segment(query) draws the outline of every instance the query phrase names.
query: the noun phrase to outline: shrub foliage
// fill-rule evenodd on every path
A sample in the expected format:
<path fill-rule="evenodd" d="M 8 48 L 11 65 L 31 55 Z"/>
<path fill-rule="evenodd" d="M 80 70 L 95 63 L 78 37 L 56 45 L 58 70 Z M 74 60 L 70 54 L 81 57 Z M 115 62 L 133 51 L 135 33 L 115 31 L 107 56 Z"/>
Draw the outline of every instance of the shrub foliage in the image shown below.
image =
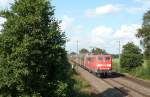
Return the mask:
<path fill-rule="evenodd" d="M 145 58 L 150 59 L 150 28 L 149 30 L 150 26 L 150 22 L 149 24 L 150 20 L 150 10 L 146 12 L 143 17 L 143 21 L 142 28 L 139 29 L 137 35 L 135 35 L 139 38 L 140 38 L 142 46 L 144 47 L 144 52 Z"/>
<path fill-rule="evenodd" d="M 64 45 L 66 41 L 65 33 L 61 31 L 59 25 L 59 21 L 55 19 L 54 14 L 54 10 L 49 1 L 50 0 L 15 0 L 10 9 L 2 11 L 1 14 L 2 17 L 6 18 L 7 21 L 4 23 L 2 31 L 0 35 L 0 95 L 3 97 L 60 97 L 64 97 L 68 96 L 68 86 L 69 88 L 68 82 L 70 66 L 67 60 L 66 53 Z"/>
<path fill-rule="evenodd" d="M 120 63 L 122 68 L 133 69 L 131 68 L 137 67 L 141 65 L 142 65 L 143 61 L 143 55 L 141 53 L 141 49 L 139 49 L 139 47 L 135 45 L 131 42 L 132 43 L 127 43 L 127 44 L 123 46 L 123 50 L 121 56 Z"/>

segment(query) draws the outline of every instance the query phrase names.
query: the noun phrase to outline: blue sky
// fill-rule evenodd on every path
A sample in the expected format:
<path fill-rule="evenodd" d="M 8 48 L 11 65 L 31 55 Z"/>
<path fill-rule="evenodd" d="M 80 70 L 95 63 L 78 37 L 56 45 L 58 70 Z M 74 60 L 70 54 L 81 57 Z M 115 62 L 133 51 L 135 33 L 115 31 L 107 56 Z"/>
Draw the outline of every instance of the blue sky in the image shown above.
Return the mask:
<path fill-rule="evenodd" d="M 76 41 L 79 40 L 79 49 L 84 48 L 90 49 L 93 47 L 99 47 L 111 53 L 118 53 L 118 42 L 120 39 L 122 45 L 132 40 L 135 44 L 139 45 L 139 39 L 136 38 L 135 35 L 137 33 L 137 29 L 141 27 L 142 22 L 142 18 L 144 14 L 150 7 L 150 0 L 52 0 L 52 5 L 55 6 L 55 16 L 60 20 L 62 20 L 61 27 L 63 31 L 65 31 L 69 41 L 68 41 L 66 45 L 66 49 L 69 51 L 76 51 Z M 0 9 L 3 9 L 8 8 L 10 2 L 13 2 L 13 0 L 0 0 Z M 2 24 L 5 20 L 1 18 L 0 19 L 0 24 Z"/>

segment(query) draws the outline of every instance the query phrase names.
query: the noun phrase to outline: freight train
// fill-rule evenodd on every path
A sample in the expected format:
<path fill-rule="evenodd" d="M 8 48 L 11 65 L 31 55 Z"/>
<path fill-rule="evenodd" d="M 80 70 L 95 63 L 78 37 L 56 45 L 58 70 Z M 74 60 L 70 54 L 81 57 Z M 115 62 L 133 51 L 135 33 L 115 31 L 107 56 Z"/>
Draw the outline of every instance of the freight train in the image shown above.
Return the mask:
<path fill-rule="evenodd" d="M 108 76 L 106 75 L 111 74 L 112 66 L 112 56 L 108 54 L 105 55 L 101 54 L 97 55 L 89 54 L 85 54 L 87 55 L 82 55 L 78 56 L 78 62 L 80 65 L 82 67 L 95 74 L 102 77 L 104 76 Z"/>

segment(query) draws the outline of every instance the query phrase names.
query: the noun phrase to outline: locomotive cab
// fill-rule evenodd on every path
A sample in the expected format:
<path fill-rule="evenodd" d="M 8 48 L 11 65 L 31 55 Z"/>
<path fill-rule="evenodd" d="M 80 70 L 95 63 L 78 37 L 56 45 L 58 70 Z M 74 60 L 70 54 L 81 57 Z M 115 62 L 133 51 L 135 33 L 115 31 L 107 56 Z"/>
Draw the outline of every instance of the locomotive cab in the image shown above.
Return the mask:
<path fill-rule="evenodd" d="M 111 73 L 112 67 L 112 59 L 111 55 L 98 55 L 97 58 L 97 64 L 96 62 L 97 66 L 97 72 L 98 74 L 107 75 L 109 73 Z"/>
<path fill-rule="evenodd" d="M 89 71 L 99 75 L 107 75 L 109 73 L 110 75 L 112 68 L 112 59 L 111 55 L 107 55 L 109 54 L 105 55 L 88 55 L 84 56 L 83 61 L 80 63 L 82 63 L 82 67 L 88 70 Z"/>

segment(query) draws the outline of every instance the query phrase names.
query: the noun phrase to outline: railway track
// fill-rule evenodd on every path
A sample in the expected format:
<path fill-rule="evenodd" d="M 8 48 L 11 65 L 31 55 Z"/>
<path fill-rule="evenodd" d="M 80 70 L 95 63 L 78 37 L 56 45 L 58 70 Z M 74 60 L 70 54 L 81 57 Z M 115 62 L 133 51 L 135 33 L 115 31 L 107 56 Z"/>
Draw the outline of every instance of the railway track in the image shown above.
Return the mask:
<path fill-rule="evenodd" d="M 128 86 L 119 82 L 120 81 L 117 81 L 111 78 L 103 79 L 101 78 L 103 81 L 115 88 L 119 91 L 123 93 L 124 94 L 128 94 L 128 97 L 150 97 L 150 95 L 145 94 L 140 91 L 139 91 Z"/>
<path fill-rule="evenodd" d="M 129 92 L 125 90 L 126 89 L 116 87 L 115 85 L 106 80 L 102 79 L 102 80 L 114 88 L 119 91 L 124 95 L 128 95 L 128 97 L 135 97 L 133 96 L 126 92 Z"/>
<path fill-rule="evenodd" d="M 112 77 L 108 78 L 100 78 L 100 79 L 111 86 L 115 89 L 120 92 L 124 95 L 127 95 L 127 97 L 150 97 L 150 93 L 149 95 L 148 90 L 150 91 L 150 88 L 146 87 L 147 88 L 147 92 L 145 92 L 139 89 L 139 90 L 131 86 L 127 85 L 127 83 L 123 83 L 118 80 L 120 79 L 110 78 Z M 135 80 L 128 78 L 127 78 L 124 76 L 123 76 L 119 78 L 125 79 L 129 81 L 135 82 L 133 81 Z M 73 61 L 72 62 L 80 66 L 81 65 Z M 143 88 L 145 86 L 144 84 Z M 135 83 L 137 83 L 136 81 Z"/>
<path fill-rule="evenodd" d="M 144 93 L 140 92 L 142 91 L 137 91 L 137 90 L 126 85 L 121 83 L 120 82 L 115 80 L 111 78 L 111 80 L 117 83 L 118 83 L 123 86 L 128 88 L 128 89 L 133 91 L 136 92 L 144 97 L 150 97 L 150 95 L 148 95 Z"/>

